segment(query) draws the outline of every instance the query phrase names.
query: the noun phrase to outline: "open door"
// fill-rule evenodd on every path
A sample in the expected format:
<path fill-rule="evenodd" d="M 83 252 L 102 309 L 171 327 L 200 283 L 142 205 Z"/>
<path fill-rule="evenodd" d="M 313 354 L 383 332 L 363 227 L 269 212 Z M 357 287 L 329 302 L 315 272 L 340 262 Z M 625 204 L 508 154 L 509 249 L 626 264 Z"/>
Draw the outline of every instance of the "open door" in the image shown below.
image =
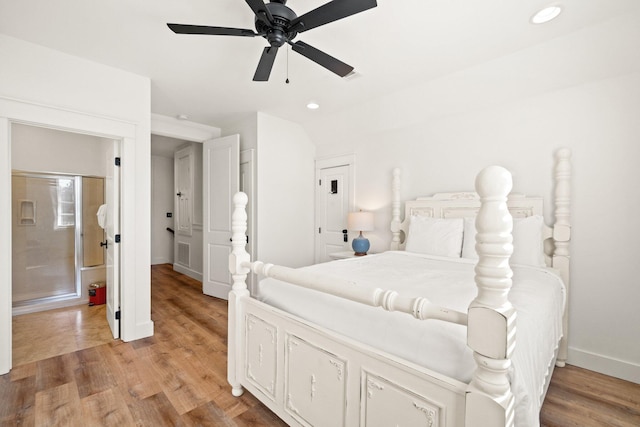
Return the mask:
<path fill-rule="evenodd" d="M 105 231 L 106 267 L 106 301 L 107 307 L 106 314 L 108 323 L 113 335 L 114 339 L 120 338 L 120 224 L 120 141 L 114 141 L 107 152 L 107 163 L 105 185 L 106 223 Z"/>
<path fill-rule="evenodd" d="M 203 145 L 203 281 L 203 293 L 226 300 L 231 287 L 232 281 L 228 266 L 228 258 L 231 252 L 231 236 L 232 196 L 239 190 L 239 134 L 205 141 Z"/>

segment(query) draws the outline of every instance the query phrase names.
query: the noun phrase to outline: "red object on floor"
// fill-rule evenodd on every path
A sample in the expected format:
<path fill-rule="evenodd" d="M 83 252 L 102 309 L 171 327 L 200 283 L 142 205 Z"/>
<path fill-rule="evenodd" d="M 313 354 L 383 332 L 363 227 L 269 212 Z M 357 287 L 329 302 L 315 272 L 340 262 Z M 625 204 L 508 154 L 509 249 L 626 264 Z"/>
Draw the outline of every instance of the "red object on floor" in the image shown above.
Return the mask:
<path fill-rule="evenodd" d="M 89 306 L 105 304 L 106 302 L 106 286 L 104 282 L 100 282 L 98 283 L 94 283 L 89 286 Z"/>

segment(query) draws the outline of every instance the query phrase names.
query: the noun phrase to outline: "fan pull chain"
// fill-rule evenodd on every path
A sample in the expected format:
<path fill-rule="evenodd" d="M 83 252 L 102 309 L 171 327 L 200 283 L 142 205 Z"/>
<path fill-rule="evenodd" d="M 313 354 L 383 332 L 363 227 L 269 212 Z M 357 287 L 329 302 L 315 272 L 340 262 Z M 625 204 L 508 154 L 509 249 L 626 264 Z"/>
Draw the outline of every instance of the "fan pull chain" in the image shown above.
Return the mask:
<path fill-rule="evenodd" d="M 289 52 L 290 48 L 287 48 L 286 51 L 287 52 L 286 59 L 287 57 L 286 64 L 286 78 L 285 83 L 288 84 L 289 84 Z"/>

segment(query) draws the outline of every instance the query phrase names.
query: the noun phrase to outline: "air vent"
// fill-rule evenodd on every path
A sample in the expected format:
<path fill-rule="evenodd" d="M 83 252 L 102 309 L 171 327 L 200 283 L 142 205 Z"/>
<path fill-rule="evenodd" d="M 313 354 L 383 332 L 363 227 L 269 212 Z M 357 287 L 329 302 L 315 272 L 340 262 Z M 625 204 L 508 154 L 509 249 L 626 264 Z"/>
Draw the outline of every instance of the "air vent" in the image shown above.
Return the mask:
<path fill-rule="evenodd" d="M 190 267 L 190 245 L 187 243 L 178 242 L 178 248 L 177 261 L 178 263 L 187 267 Z"/>

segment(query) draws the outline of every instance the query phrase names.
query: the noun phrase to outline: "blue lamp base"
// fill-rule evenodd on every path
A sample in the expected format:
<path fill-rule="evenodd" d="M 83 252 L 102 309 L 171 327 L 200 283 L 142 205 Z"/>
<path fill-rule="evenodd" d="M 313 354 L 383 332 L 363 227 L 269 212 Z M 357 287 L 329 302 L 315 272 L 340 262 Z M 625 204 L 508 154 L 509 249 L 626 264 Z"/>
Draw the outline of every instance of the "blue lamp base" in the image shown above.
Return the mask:
<path fill-rule="evenodd" d="M 366 255 L 370 247 L 370 243 L 368 239 L 362 236 L 362 232 L 358 237 L 354 238 L 352 242 L 352 247 L 355 253 L 355 256 L 362 256 Z"/>

